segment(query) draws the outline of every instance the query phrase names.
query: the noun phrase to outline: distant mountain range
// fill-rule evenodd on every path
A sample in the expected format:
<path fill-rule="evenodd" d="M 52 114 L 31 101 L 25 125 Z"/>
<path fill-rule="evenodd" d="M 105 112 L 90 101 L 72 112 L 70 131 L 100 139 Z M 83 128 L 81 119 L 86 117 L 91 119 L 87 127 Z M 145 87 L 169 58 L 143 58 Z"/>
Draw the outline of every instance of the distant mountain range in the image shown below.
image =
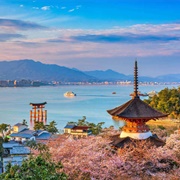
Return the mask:
<path fill-rule="evenodd" d="M 32 60 L 17 60 L 15 61 L 4 61 L 0 62 L 0 80 L 12 80 L 17 79 L 15 80 L 28 79 L 32 80 L 49 81 L 57 81 L 70 82 L 85 81 L 89 81 L 96 80 L 96 79 L 80 71 L 73 70 L 69 68 L 60 66 L 53 64 L 44 64 L 40 62 L 36 62 Z"/>
<path fill-rule="evenodd" d="M 3 61 L 0 62 L 0 80 L 17 80 L 26 79 L 44 81 L 51 81 L 72 82 L 87 82 L 116 81 L 123 81 L 127 80 L 129 81 L 133 81 L 133 75 L 125 75 L 121 73 L 119 73 L 109 69 L 110 70 L 102 71 L 98 70 L 92 71 L 84 71 L 84 72 L 76 69 L 72 69 L 67 67 L 55 65 L 56 64 L 44 64 L 40 62 L 36 62 L 33 60 L 29 60 L 25 59 L 25 60 Z M 168 74 L 170 75 L 165 75 L 156 77 L 156 78 L 149 77 L 143 76 L 145 77 L 139 77 L 139 81 L 146 82 L 180 82 L 180 74 Z"/>

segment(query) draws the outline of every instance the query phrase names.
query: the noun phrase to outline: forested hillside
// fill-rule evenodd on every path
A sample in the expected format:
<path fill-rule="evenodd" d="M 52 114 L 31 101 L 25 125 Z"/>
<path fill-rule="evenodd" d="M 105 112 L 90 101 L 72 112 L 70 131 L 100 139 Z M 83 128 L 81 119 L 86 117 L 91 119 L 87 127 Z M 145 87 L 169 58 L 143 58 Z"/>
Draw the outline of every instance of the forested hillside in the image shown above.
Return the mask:
<path fill-rule="evenodd" d="M 150 98 L 144 101 L 147 103 L 152 107 L 162 112 L 169 114 L 170 119 L 171 118 L 180 119 L 180 87 L 176 88 L 171 88 L 173 89 L 166 88 L 162 90 L 157 94 Z"/>

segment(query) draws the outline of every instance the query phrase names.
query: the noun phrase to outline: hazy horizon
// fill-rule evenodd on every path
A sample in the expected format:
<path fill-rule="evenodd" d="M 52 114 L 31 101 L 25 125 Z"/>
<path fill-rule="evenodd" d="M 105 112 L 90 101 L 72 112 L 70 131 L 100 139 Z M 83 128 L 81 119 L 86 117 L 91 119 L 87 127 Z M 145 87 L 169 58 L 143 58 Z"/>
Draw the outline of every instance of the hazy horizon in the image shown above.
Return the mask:
<path fill-rule="evenodd" d="M 31 59 L 48 64 L 55 64 L 72 68 L 76 68 L 82 71 L 101 70 L 111 69 L 117 72 L 125 74 L 133 74 L 132 70 L 133 68 L 135 59 L 137 59 L 139 68 L 139 74 L 142 76 L 149 76 L 153 77 L 166 74 L 179 74 L 180 60 L 180 0 L 153 0 L 149 1 L 135 0 L 106 0 L 100 1 L 92 0 L 88 1 L 78 0 L 59 0 L 53 1 L 43 0 L 5 0 L 7 1 L 0 0 L 1 4 L 0 9 L 0 50 L 0 61 L 5 61 L 25 59 Z"/>

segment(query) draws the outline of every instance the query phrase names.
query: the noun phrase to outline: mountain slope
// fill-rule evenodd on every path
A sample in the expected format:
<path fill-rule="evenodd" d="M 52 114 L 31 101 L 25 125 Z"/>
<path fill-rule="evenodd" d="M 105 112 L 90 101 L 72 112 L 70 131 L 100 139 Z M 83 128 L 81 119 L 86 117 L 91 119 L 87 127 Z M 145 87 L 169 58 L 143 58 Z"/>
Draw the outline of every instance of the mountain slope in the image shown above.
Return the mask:
<path fill-rule="evenodd" d="M 164 75 L 156 77 L 159 79 L 159 81 L 168 82 L 180 82 L 180 74 L 167 74 L 169 75 Z"/>
<path fill-rule="evenodd" d="M 83 72 L 77 69 L 71 69 L 66 67 L 60 66 L 53 64 L 44 64 L 40 62 L 36 62 L 32 60 L 29 60 L 25 59 L 25 60 L 3 61 L 0 62 L 0 80 L 19 80 L 24 79 L 44 81 L 51 81 L 72 82 L 87 82 L 116 81 L 133 81 L 134 77 L 133 75 L 125 75 L 121 73 L 116 72 L 110 69 L 105 71 L 98 70 L 92 71 L 85 71 Z M 139 78 L 139 82 L 180 82 L 180 74 L 170 74 L 168 75 L 164 75 L 153 78 L 154 77 L 140 76 Z"/>
<path fill-rule="evenodd" d="M 67 81 L 71 82 L 84 81 L 91 81 L 96 79 L 94 78 L 89 76 L 80 71 L 76 71 L 69 68 L 51 64 L 44 64 L 40 62 L 36 62 L 32 60 L 17 60 L 15 61 L 4 61 L 0 62 L 0 79 L 2 80 L 27 79 L 33 80 L 50 81 L 63 81 L 63 82 Z"/>
<path fill-rule="evenodd" d="M 116 72 L 112 70 L 109 69 L 105 71 L 96 70 L 94 71 L 85 71 L 83 72 L 90 76 L 92 76 L 98 79 L 106 81 L 113 81 L 124 80 L 128 80 L 130 79 L 129 76 L 127 76 L 123 74 Z"/>
<path fill-rule="evenodd" d="M 134 79 L 134 75 L 125 75 L 121 73 L 119 73 L 109 69 L 110 70 L 102 71 L 98 70 L 92 71 L 84 71 L 86 74 L 94 77 L 102 81 L 122 81 L 120 80 L 126 81 L 124 80 L 133 81 Z M 139 82 L 180 82 L 180 74 L 170 74 L 166 75 L 163 75 L 155 77 L 141 76 L 139 76 Z"/>

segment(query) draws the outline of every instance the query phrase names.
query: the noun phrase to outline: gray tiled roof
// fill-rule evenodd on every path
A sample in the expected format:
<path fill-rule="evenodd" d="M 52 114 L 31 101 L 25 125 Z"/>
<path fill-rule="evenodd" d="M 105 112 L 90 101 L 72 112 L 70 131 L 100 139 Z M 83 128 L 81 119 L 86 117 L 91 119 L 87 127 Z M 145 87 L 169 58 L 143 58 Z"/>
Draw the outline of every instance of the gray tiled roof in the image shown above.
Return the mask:
<path fill-rule="evenodd" d="M 38 135 L 42 133 L 43 132 L 48 132 L 44 130 L 36 130 L 36 134 Z"/>
<path fill-rule="evenodd" d="M 20 127 L 21 126 L 26 126 L 21 123 L 16 123 L 18 124 L 13 125 L 16 126 Z"/>
<path fill-rule="evenodd" d="M 6 148 L 4 149 L 8 148 L 12 148 L 14 146 L 18 146 L 20 144 L 18 142 L 14 141 L 11 141 L 3 143 L 3 148 Z"/>
<path fill-rule="evenodd" d="M 10 154 L 17 154 L 15 155 L 24 154 L 29 154 L 30 153 L 30 149 L 28 147 L 20 146 L 15 146 L 11 149 L 10 150 Z"/>
<path fill-rule="evenodd" d="M 52 135 L 48 132 L 44 132 L 35 138 L 38 140 L 48 140 L 51 136 Z"/>
<path fill-rule="evenodd" d="M 12 137 L 16 137 L 27 138 L 31 138 L 33 135 L 34 137 L 35 131 L 27 129 L 26 129 L 22 131 L 21 131 L 18 133 L 13 133 L 9 135 Z"/>
<path fill-rule="evenodd" d="M 71 129 L 75 127 L 77 125 L 73 124 L 68 124 L 63 128 Z"/>

